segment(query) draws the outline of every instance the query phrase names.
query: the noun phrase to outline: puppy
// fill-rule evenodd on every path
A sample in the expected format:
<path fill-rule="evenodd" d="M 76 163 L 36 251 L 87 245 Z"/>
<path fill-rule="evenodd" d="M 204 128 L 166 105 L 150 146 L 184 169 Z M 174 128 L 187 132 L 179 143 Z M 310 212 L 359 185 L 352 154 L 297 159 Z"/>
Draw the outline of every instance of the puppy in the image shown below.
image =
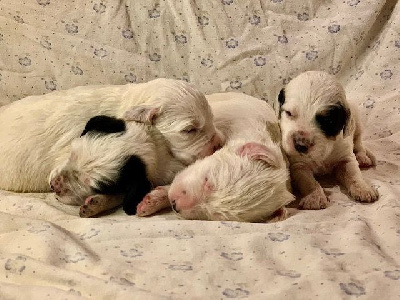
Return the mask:
<path fill-rule="evenodd" d="M 188 165 L 198 158 L 204 157 L 211 154 L 217 148 L 221 142 L 213 124 L 212 113 L 203 94 L 186 82 L 168 79 L 157 79 L 146 83 L 115 86 L 93 86 L 79 87 L 68 90 L 53 92 L 49 94 L 40 96 L 31 96 L 1 108 L 0 113 L 0 121 L 2 125 L 0 129 L 0 156 L 1 160 L 0 173 L 8 175 L 0 177 L 0 188 L 20 192 L 50 192 L 49 176 L 53 169 L 58 169 L 66 164 L 70 153 L 72 140 L 80 136 L 88 120 L 97 115 L 104 115 L 142 123 L 152 125 L 158 130 L 164 139 L 172 156 L 178 160 L 184 165 Z M 70 202 L 68 197 L 63 197 L 67 204 L 77 204 L 76 199 Z"/>
<path fill-rule="evenodd" d="M 70 156 L 66 164 L 52 171 L 50 175 L 50 182 L 52 189 L 56 192 L 57 198 L 61 202 L 81 205 L 80 217 L 89 217 L 123 204 L 124 211 L 128 214 L 135 214 L 137 205 L 153 186 L 169 184 L 177 172 L 187 166 L 172 155 L 167 143 L 158 130 L 153 126 L 132 122 L 127 123 L 123 120 L 106 116 L 97 116 L 90 119 L 86 125 L 81 137 L 72 141 Z"/>
<path fill-rule="evenodd" d="M 370 167 L 375 165 L 375 157 L 363 145 L 361 139 L 361 128 L 356 109 L 347 102 L 344 90 L 340 84 L 333 76 L 321 71 L 311 71 L 300 74 L 289 83 L 280 93 L 278 99 L 280 106 L 280 125 L 282 133 L 282 145 L 289 159 L 292 182 L 299 191 L 301 195 L 300 207 L 307 209 L 317 209 L 326 208 L 329 201 L 323 190 L 314 177 L 316 175 L 333 173 L 339 182 L 344 186 L 351 197 L 357 201 L 364 202 L 375 202 L 378 198 L 378 192 L 364 180 L 359 167 Z"/>
<path fill-rule="evenodd" d="M 197 161 L 182 171 L 176 176 L 168 190 L 158 190 L 155 197 L 146 198 L 138 207 L 138 215 L 148 215 L 168 205 L 167 195 L 175 212 L 186 219 L 225 220 L 249 222 L 262 222 L 268 220 L 278 211 L 281 219 L 285 217 L 284 206 L 293 200 L 294 196 L 289 191 L 290 183 L 287 163 L 280 147 L 280 134 L 278 122 L 273 109 L 264 102 L 252 97 L 237 93 L 222 93 L 207 96 L 214 114 L 216 127 L 221 131 L 226 142 L 225 146 L 212 155 Z"/>

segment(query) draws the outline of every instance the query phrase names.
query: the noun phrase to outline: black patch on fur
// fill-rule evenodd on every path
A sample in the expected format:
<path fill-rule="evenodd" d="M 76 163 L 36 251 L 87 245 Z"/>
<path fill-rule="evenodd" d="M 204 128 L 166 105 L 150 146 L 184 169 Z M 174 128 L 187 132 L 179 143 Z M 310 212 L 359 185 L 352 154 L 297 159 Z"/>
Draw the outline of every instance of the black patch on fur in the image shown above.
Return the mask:
<path fill-rule="evenodd" d="M 318 126 L 324 134 L 325 136 L 329 137 L 333 137 L 339 134 L 343 130 L 344 130 L 350 116 L 349 111 L 340 103 L 330 106 L 325 110 L 323 112 L 319 113 L 315 116 L 315 120 Z"/>
<path fill-rule="evenodd" d="M 99 189 L 95 190 L 95 192 L 100 194 L 111 195 L 122 194 L 124 195 L 123 204 L 123 209 L 128 215 L 132 215 L 136 214 L 136 207 L 142 200 L 145 195 L 150 192 L 152 186 L 147 177 L 146 166 L 140 157 L 132 154 L 127 160 L 120 170 L 119 176 L 116 182 L 111 184 L 107 184 L 101 183 Z"/>
<path fill-rule="evenodd" d="M 278 101 L 281 107 L 284 103 L 285 101 L 285 93 L 284 89 L 281 89 L 281 90 L 278 96 Z"/>
<path fill-rule="evenodd" d="M 93 117 L 87 122 L 83 131 L 80 136 L 83 136 L 89 132 L 101 133 L 108 134 L 113 133 L 124 132 L 126 129 L 126 125 L 124 120 L 104 115 L 100 115 Z"/>

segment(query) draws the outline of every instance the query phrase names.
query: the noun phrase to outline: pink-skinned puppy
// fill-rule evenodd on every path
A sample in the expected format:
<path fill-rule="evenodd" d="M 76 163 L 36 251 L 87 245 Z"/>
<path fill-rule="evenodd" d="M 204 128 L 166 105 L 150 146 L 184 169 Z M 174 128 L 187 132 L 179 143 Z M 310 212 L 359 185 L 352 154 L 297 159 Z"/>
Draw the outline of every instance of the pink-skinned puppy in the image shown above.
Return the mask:
<path fill-rule="evenodd" d="M 295 198 L 290 191 L 289 174 L 287 161 L 282 152 L 280 142 L 280 132 L 277 119 L 273 109 L 264 101 L 239 93 L 222 93 L 206 96 L 213 111 L 215 126 L 221 133 L 226 142 L 223 148 L 208 157 L 197 161 L 179 173 L 169 187 L 161 187 L 149 194 L 138 206 L 137 211 L 138 215 L 148 215 L 166 206 L 171 205 L 176 213 L 187 219 L 216 220 L 225 220 L 251 222 L 263 222 L 269 220 L 278 212 L 278 218 L 284 218 L 286 211 L 283 207 Z M 167 203 L 167 194 L 169 199 Z"/>

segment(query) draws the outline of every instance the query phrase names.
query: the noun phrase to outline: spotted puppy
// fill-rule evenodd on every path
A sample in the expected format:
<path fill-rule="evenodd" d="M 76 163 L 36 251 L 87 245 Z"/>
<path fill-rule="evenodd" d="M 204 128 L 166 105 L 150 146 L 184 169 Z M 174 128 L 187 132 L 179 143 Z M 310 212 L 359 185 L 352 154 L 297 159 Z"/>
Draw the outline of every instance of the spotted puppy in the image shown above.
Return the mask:
<path fill-rule="evenodd" d="M 214 126 L 212 114 L 204 95 L 186 82 L 169 79 L 157 79 L 145 83 L 120 85 L 84 86 L 37 96 L 31 96 L 15 102 L 0 109 L 0 173 L 8 176 L 0 176 L 0 189 L 22 192 L 49 192 L 52 185 L 60 200 L 67 204 L 81 205 L 85 199 L 62 197 L 63 189 L 59 188 L 62 179 L 56 177 L 57 171 L 66 164 L 70 156 L 72 140 L 79 137 L 83 131 L 88 120 L 99 115 L 104 115 L 151 125 L 161 134 L 172 156 L 186 166 L 199 158 L 211 154 L 220 142 Z"/>
<path fill-rule="evenodd" d="M 282 145 L 290 161 L 290 168 L 293 185 L 298 189 L 301 195 L 300 207 L 307 209 L 319 209 L 326 208 L 329 201 L 322 188 L 313 176 L 324 174 L 333 173 L 337 179 L 346 189 L 351 197 L 357 201 L 364 202 L 375 202 L 378 198 L 378 192 L 362 178 L 360 167 L 370 167 L 375 165 L 375 158 L 363 145 L 361 139 L 361 128 L 356 109 L 347 102 L 344 90 L 340 84 L 333 76 L 321 71 L 309 71 L 299 75 L 291 81 L 280 93 L 278 98 L 280 106 L 280 123 L 282 134 Z"/>
<path fill-rule="evenodd" d="M 59 167 L 51 173 L 51 184 L 61 202 L 81 204 L 80 217 L 87 217 L 93 216 L 118 206 L 122 203 L 124 211 L 128 214 L 135 214 L 137 205 L 146 194 L 150 192 L 153 186 L 165 185 L 171 182 L 175 174 L 187 165 L 172 155 L 165 140 L 158 130 L 152 126 L 134 122 L 127 122 L 123 120 L 107 116 L 96 116 L 89 120 L 80 138 L 75 139 L 72 143 L 70 156 L 65 165 Z"/>

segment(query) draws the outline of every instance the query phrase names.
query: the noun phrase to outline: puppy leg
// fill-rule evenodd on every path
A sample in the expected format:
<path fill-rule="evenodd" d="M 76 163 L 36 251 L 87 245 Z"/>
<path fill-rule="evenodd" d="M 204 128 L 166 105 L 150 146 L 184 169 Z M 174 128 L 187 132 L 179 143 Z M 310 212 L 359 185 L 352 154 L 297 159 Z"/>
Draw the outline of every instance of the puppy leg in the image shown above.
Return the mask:
<path fill-rule="evenodd" d="M 368 168 L 376 165 L 376 159 L 374 155 L 367 149 L 364 146 L 362 142 L 361 135 L 361 129 L 358 119 L 356 122 L 356 127 L 354 135 L 354 140 L 353 138 L 354 146 L 353 151 L 356 156 L 357 162 L 358 160 L 359 167 L 364 168 Z"/>
<path fill-rule="evenodd" d="M 322 188 L 319 183 L 315 179 L 313 173 L 311 170 L 303 166 L 295 168 L 291 168 L 291 173 L 292 181 L 294 185 L 299 191 L 302 197 L 302 198 L 299 204 L 300 208 L 314 210 L 323 209 L 328 206 L 329 201 Z"/>
<path fill-rule="evenodd" d="M 168 192 L 170 185 L 166 186 L 159 186 L 154 189 L 144 197 L 142 201 L 138 204 L 136 212 L 137 216 L 147 216 L 156 213 L 156 212 L 168 207 L 171 207 L 168 197 Z"/>
<path fill-rule="evenodd" d="M 336 168 L 336 177 L 343 185 L 347 190 L 350 196 L 355 200 L 361 202 L 373 202 L 378 200 L 379 196 L 378 192 L 365 181 L 362 176 L 357 160 L 354 158 L 350 158 L 349 160 L 342 163 Z"/>
<path fill-rule="evenodd" d="M 122 204 L 123 197 L 120 195 L 106 195 L 96 194 L 98 195 L 93 195 L 86 198 L 85 204 L 80 207 L 80 211 L 79 213 L 80 217 L 91 217 L 116 207 Z"/>

